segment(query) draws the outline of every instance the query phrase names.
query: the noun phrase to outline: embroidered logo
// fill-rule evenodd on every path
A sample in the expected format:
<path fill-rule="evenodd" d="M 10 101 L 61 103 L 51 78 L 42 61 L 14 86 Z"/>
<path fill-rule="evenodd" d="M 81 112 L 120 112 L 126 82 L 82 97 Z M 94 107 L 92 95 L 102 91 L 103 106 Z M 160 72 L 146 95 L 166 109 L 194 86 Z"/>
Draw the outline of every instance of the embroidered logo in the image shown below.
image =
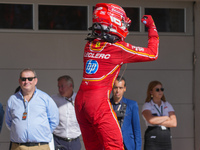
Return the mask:
<path fill-rule="evenodd" d="M 106 46 L 107 42 L 102 42 L 98 41 L 96 42 L 92 41 L 90 44 L 90 50 L 95 51 L 101 52 L 104 48 Z"/>
<path fill-rule="evenodd" d="M 96 47 L 100 47 L 100 44 L 102 43 L 98 42 L 96 43 Z"/>
<path fill-rule="evenodd" d="M 155 139 L 156 137 L 157 136 L 152 136 L 149 138 Z"/>

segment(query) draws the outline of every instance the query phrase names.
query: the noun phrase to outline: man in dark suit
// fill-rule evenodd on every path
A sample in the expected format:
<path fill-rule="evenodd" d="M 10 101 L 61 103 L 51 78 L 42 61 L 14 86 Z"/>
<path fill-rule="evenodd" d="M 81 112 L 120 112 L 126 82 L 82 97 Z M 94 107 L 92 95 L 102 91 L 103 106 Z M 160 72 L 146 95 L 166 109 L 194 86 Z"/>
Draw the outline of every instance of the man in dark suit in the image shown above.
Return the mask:
<path fill-rule="evenodd" d="M 113 91 L 112 89 L 113 96 L 110 100 L 114 110 L 116 113 L 119 123 L 120 124 L 123 137 L 123 139 L 125 150 L 141 150 L 142 141 L 141 136 L 140 121 L 139 116 L 138 105 L 136 101 L 131 100 L 127 99 L 123 96 L 125 91 L 126 91 L 126 83 L 125 78 L 118 76 L 115 82 L 114 81 Z"/>

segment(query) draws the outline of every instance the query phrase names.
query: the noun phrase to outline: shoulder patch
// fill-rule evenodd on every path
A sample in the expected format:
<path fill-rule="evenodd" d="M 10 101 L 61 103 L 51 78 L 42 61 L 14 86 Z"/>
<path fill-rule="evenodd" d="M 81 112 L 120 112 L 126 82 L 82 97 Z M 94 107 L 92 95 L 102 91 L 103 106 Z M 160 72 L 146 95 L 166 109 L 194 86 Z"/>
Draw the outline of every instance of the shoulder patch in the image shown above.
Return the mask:
<path fill-rule="evenodd" d="M 90 44 L 90 49 L 94 51 L 102 51 L 106 45 L 107 42 L 101 42 L 99 41 L 95 42 L 97 41 L 92 41 Z"/>

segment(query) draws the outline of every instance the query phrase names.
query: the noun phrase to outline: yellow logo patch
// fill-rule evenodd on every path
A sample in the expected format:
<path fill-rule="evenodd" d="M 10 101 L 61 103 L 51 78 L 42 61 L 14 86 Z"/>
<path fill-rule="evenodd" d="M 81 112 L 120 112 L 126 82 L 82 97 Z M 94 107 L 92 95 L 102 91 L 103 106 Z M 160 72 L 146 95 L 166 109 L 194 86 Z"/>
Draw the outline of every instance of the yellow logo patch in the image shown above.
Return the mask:
<path fill-rule="evenodd" d="M 91 42 L 90 47 L 91 50 L 96 51 L 102 51 L 106 45 L 106 42 L 102 42 L 98 41 L 96 42 Z"/>
<path fill-rule="evenodd" d="M 99 42 L 97 42 L 95 47 L 97 48 L 98 46 L 99 48 L 101 43 Z"/>

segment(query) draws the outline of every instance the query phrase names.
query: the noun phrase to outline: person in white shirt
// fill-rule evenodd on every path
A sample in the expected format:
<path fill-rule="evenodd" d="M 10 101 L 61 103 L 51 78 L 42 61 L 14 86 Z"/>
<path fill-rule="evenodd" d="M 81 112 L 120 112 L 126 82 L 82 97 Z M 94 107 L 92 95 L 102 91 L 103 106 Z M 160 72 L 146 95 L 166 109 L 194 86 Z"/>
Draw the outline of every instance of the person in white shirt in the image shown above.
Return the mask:
<path fill-rule="evenodd" d="M 80 150 L 81 148 L 80 138 L 79 138 L 81 134 L 80 128 L 76 118 L 75 112 L 74 105 L 76 94 L 74 91 L 74 84 L 73 80 L 70 76 L 66 75 L 62 76 L 57 79 L 58 83 L 58 89 L 59 93 L 52 96 L 53 99 L 57 105 L 57 106 L 59 110 L 59 124 L 53 133 L 54 136 L 54 140 L 55 148 L 59 148 L 59 146 L 61 150 Z"/>
<path fill-rule="evenodd" d="M 176 116 L 174 110 L 172 106 L 169 102 L 166 101 L 164 94 L 164 88 L 162 87 L 162 83 L 158 81 L 152 81 L 151 83 L 150 81 L 147 91 L 147 96 L 144 106 L 143 104 L 142 113 L 143 117 L 148 127 L 145 132 L 144 150 L 170 150 L 172 149 L 171 142 L 171 137 L 170 128 L 172 127 L 176 127 L 177 125 L 177 121 Z"/>

